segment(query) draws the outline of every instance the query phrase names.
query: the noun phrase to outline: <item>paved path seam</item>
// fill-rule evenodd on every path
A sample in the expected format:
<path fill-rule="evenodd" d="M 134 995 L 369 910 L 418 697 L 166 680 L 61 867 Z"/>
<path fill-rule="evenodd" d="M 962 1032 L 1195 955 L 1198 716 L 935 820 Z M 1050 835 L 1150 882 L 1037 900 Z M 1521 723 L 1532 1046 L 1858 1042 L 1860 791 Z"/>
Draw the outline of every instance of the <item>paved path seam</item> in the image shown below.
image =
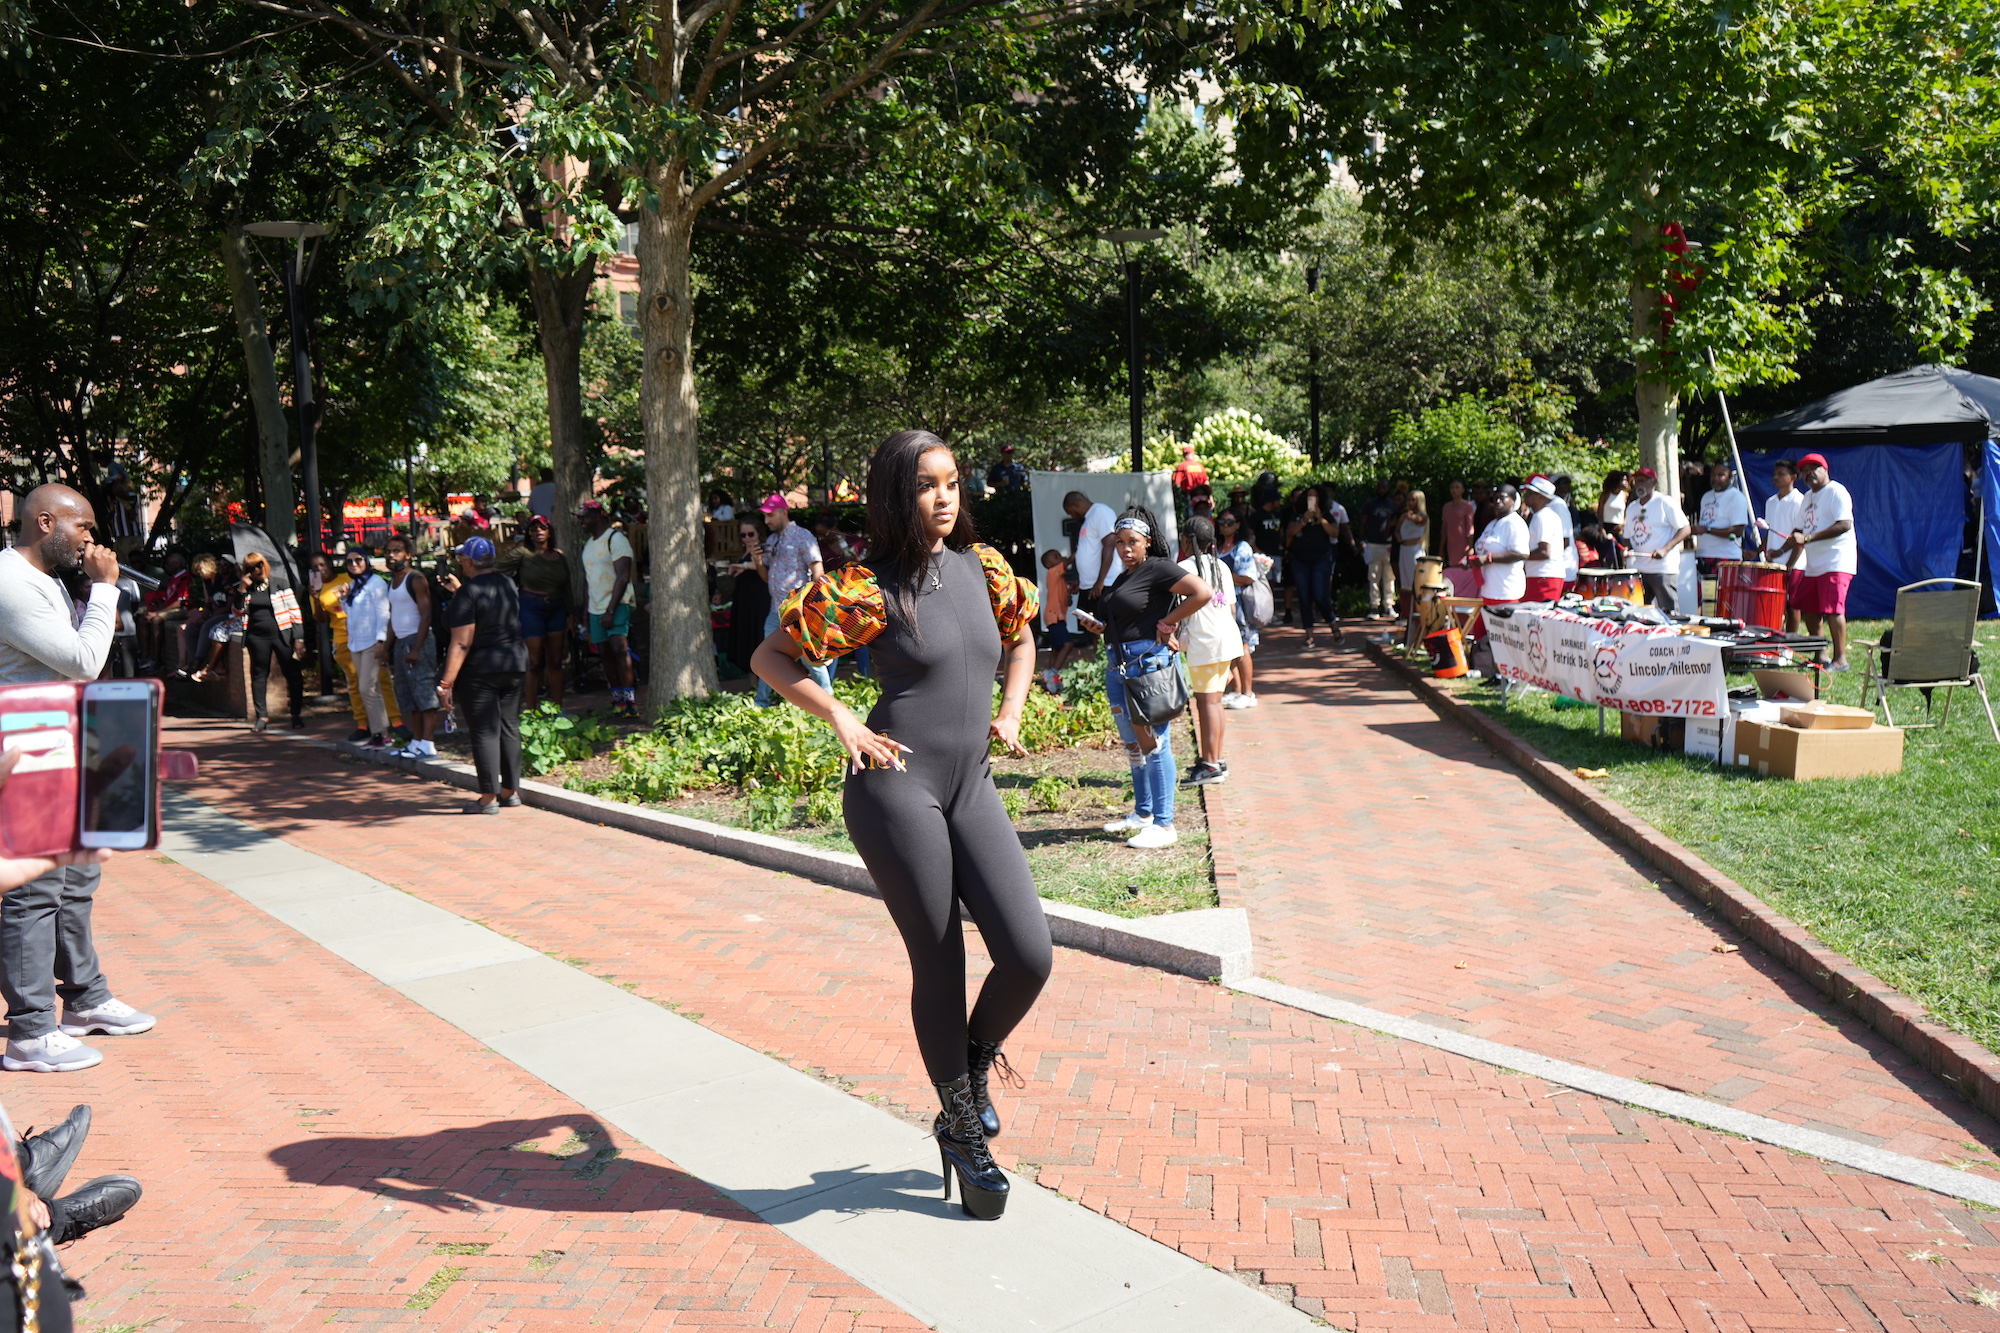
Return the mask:
<path fill-rule="evenodd" d="M 1226 872 L 1217 864 L 1218 907 L 1129 919 L 1067 903 L 1043 899 L 1054 943 L 1198 979 L 1226 981 L 1250 976 L 1254 970 L 1247 912 L 1236 901 L 1233 861 Z M 881 896 L 858 855 L 824 850 L 772 835 L 761 834 L 524 780 L 519 788 L 525 804 L 584 821 L 606 825 L 744 863 L 793 874 L 873 897 Z M 286 740 L 471 791 L 479 790 L 473 765 L 443 758 L 415 759 L 305 735 L 266 733 Z"/>
<path fill-rule="evenodd" d="M 1617 839 L 1718 912 L 1760 948 L 1864 1022 L 1987 1114 L 2000 1117 L 2000 1059 L 1976 1042 L 1937 1023 L 1924 1008 L 1768 906 L 1753 893 L 1615 801 L 1598 792 L 1480 710 L 1439 687 L 1409 663 L 1364 638 L 1364 653 L 1403 681 L 1437 714 L 1462 726 L 1602 832 Z"/>
<path fill-rule="evenodd" d="M 1596 1070 L 1510 1046 L 1260 978 L 1226 984 L 1232 990 L 1546 1080 L 1612 1100 L 1983 1205 L 2000 1208 L 2000 1183 L 1902 1154 L 1890 1152 L 1834 1135 L 1727 1107 L 1691 1095 Z"/>
<path fill-rule="evenodd" d="M 465 918 L 254 828 L 187 795 L 168 793 L 171 816 L 162 848 L 180 862 L 391 987 L 734 1199 L 859 1281 L 939 1328 L 977 1333 L 1054 1329 L 1088 1333 L 1143 1326 L 1155 1330 L 1304 1330 L 1312 1320 L 1210 1267 L 1017 1175 L 1008 1219 L 989 1227 L 964 1219 L 937 1198 L 932 1143 L 922 1130 L 765 1055 Z"/>

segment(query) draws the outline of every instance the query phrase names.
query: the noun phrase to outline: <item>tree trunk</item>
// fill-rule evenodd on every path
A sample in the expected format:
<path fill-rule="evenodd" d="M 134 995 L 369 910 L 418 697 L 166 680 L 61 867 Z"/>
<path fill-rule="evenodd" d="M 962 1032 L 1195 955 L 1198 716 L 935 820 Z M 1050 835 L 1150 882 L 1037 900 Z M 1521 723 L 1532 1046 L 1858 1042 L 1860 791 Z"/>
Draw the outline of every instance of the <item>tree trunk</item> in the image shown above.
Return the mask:
<path fill-rule="evenodd" d="M 258 461 L 263 497 L 263 526 L 280 550 L 297 544 L 287 418 L 280 396 L 267 324 L 247 245 L 239 228 L 232 226 L 223 231 L 220 247 L 228 280 L 234 314 L 245 353 L 248 384 L 254 410 L 258 441 Z"/>
<path fill-rule="evenodd" d="M 1676 386 L 1664 372 L 1659 351 L 1663 343 L 1662 308 L 1658 286 L 1660 267 L 1657 261 L 1660 236 L 1656 226 L 1642 219 L 1634 221 L 1631 235 L 1635 265 L 1629 292 L 1633 342 L 1651 344 L 1655 351 L 1640 354 L 1635 362 L 1640 464 L 1656 471 L 1661 492 L 1680 498 L 1677 419 L 1678 395 Z"/>
<path fill-rule="evenodd" d="M 638 244 L 640 267 L 639 323 L 642 336 L 641 416 L 644 430 L 651 576 L 648 703 L 656 715 L 670 699 L 704 696 L 717 688 L 702 534 L 697 453 L 698 402 L 692 365 L 691 250 L 694 214 L 687 206 L 683 167 L 674 161 L 657 173 L 659 208 L 641 211 Z"/>
<path fill-rule="evenodd" d="M 545 374 L 552 467 L 556 476 L 553 521 L 554 544 L 571 559 L 571 606 L 584 607 L 586 593 L 580 554 L 586 536 L 575 517 L 577 506 L 592 493 L 592 472 L 586 456 L 582 409 L 580 353 L 591 288 L 596 276 L 595 264 L 586 262 L 563 271 L 530 262 L 529 280 Z"/>

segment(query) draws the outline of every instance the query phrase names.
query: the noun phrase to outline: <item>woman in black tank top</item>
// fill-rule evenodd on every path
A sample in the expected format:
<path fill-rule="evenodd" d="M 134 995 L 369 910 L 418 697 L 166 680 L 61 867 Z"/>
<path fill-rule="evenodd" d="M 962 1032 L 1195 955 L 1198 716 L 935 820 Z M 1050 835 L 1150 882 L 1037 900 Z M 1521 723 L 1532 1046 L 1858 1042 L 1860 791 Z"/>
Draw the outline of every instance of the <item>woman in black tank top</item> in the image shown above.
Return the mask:
<path fill-rule="evenodd" d="M 977 543 L 970 516 L 961 507 L 957 464 L 942 441 L 926 431 L 890 435 L 871 461 L 868 483 L 871 559 L 824 576 L 786 598 L 779 626 L 753 654 L 752 669 L 784 697 L 831 724 L 853 762 L 843 795 L 847 828 L 905 942 L 912 966 L 911 1010 L 919 1047 L 943 1108 L 934 1123 L 948 1197 L 955 1174 L 966 1213 L 987 1220 L 1002 1215 L 1009 1185 L 985 1145 L 1001 1129 L 986 1087 L 991 1069 L 1009 1070 L 999 1048 L 1038 997 L 1053 964 L 1049 929 L 1016 832 L 998 797 L 987 758 L 991 740 L 1021 754 L 1017 733 L 1033 671 L 1035 645 L 1026 629 L 1036 610 L 1035 586 L 1015 576 L 998 552 Z M 800 660 L 823 663 L 866 644 L 883 694 L 864 724 L 809 677 Z M 969 1017 L 966 1012 L 961 910 L 970 914 L 994 963 Z M 992 709 L 992 681 L 1004 662 L 1004 698 L 997 716 Z"/>

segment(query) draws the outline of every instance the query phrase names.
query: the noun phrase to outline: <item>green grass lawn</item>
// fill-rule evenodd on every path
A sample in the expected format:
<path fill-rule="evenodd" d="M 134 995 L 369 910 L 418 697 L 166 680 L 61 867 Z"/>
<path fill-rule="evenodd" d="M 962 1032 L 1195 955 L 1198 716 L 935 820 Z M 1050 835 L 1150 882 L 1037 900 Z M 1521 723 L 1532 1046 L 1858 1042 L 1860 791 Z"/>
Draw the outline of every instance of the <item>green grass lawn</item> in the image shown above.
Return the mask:
<path fill-rule="evenodd" d="M 1975 694 L 1959 692 L 1949 730 L 1912 730 L 1907 734 L 1904 770 L 1893 777 L 1795 782 L 1673 755 L 1655 755 L 1618 738 L 1618 718 L 1607 714 L 1609 736 L 1598 737 L 1596 709 L 1555 710 L 1552 695 L 1530 690 L 1502 709 L 1495 691 L 1474 684 L 1458 692 L 1565 766 L 1609 769 L 1595 785 L 1881 979 L 1929 1007 L 1936 1019 L 2000 1052 L 2000 755 Z M 1981 622 L 1979 637 L 1988 674 L 2000 673 L 2000 624 Z M 1921 700 L 1914 692 L 1898 691 L 1891 701 L 1899 722 L 1922 721 Z M 1858 704 L 1859 671 L 1833 677 L 1832 702 Z M 1872 641 L 1887 622 L 1856 622 L 1852 638 Z"/>

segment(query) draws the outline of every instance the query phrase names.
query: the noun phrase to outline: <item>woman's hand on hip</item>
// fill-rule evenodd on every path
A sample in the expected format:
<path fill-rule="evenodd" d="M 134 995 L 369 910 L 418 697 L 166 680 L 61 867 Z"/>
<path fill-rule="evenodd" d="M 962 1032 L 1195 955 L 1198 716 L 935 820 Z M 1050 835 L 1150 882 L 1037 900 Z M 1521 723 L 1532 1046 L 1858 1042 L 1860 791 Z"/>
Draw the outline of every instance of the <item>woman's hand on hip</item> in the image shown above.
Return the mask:
<path fill-rule="evenodd" d="M 1168 626 L 1166 633 L 1159 641 L 1166 647 L 1175 652 L 1184 651 L 1178 625 Z"/>
<path fill-rule="evenodd" d="M 873 766 L 901 769 L 905 766 L 900 755 L 913 752 L 910 748 L 886 736 L 874 732 L 850 711 L 843 707 L 836 710 L 829 722 L 855 770 Z"/>
<path fill-rule="evenodd" d="M 989 738 L 1002 744 L 1010 754 L 1026 758 L 1029 753 L 1019 741 L 1021 715 L 1017 710 L 1004 709 L 993 718 L 989 726 Z"/>

